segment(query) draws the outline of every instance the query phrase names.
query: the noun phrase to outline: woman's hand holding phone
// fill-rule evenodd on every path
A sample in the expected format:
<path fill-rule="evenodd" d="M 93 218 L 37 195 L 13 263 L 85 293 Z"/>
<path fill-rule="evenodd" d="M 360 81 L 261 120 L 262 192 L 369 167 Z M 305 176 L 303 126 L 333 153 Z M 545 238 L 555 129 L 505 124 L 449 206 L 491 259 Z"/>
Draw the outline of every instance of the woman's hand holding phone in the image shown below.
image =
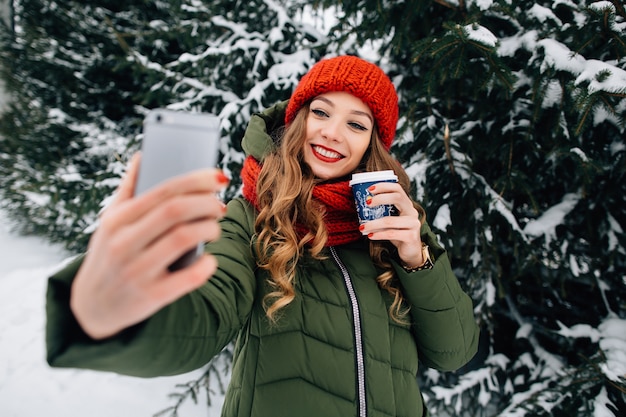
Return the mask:
<path fill-rule="evenodd" d="M 100 225 L 91 238 L 86 256 L 73 284 L 70 305 L 74 314 L 84 331 L 93 339 L 103 339 L 144 320 L 163 307 L 202 285 L 217 269 L 217 260 L 209 254 L 204 254 L 192 264 L 182 269 L 173 271 L 168 267 L 199 241 L 213 241 L 218 239 L 221 230 L 218 222 L 225 212 L 225 207 L 216 194 L 228 184 L 228 179 L 220 169 L 199 170 L 170 179 L 138 196 L 133 196 L 139 169 L 140 157 L 137 153 L 132 159 L 125 177 L 120 184 L 115 199 L 102 215 Z"/>

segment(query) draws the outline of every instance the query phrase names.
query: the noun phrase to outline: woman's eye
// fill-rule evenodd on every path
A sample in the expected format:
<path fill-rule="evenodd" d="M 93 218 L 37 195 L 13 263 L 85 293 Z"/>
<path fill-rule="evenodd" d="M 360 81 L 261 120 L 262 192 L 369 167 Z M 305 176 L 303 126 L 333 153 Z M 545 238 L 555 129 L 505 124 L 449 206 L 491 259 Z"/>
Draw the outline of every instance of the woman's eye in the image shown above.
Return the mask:
<path fill-rule="evenodd" d="M 311 109 L 311 112 L 317 116 L 320 117 L 328 117 L 328 114 L 324 111 L 320 109 Z"/>
<path fill-rule="evenodd" d="M 354 122 L 350 122 L 349 125 L 350 126 L 355 129 L 362 131 L 366 131 L 367 129 L 366 127 L 358 123 Z"/>

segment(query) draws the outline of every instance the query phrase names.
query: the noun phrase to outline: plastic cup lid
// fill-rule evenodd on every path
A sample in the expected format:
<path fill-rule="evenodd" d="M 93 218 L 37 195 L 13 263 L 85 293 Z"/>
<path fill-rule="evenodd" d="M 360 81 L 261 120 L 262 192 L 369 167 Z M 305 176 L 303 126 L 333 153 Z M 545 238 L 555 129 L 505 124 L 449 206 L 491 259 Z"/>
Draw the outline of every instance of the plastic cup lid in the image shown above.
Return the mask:
<path fill-rule="evenodd" d="M 393 170 L 384 170 L 380 171 L 357 173 L 353 174 L 351 180 L 348 185 L 350 185 L 368 182 L 376 182 L 387 181 L 391 180 L 397 183 L 397 176 L 395 175 Z"/>

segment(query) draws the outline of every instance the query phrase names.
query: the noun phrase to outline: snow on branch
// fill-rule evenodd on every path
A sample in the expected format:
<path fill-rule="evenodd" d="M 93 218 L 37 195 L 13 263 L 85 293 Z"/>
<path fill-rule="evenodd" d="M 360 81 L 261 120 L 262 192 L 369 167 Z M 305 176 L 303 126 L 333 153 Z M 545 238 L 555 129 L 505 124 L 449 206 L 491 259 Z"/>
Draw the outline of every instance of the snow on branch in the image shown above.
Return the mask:
<path fill-rule="evenodd" d="M 483 26 L 475 23 L 474 24 L 470 24 L 463 27 L 463 30 L 469 39 L 489 47 L 496 47 L 498 40 L 496 36 L 489 30 Z"/>
<path fill-rule="evenodd" d="M 626 383 L 626 319 L 619 318 L 615 315 L 611 315 L 600 324 L 598 330 L 600 334 L 600 347 L 606 357 L 606 361 L 600 366 L 605 376 L 612 381 L 624 384 Z"/>
<path fill-rule="evenodd" d="M 529 221 L 524 228 L 523 232 L 527 235 L 534 237 L 545 235 L 548 242 L 549 241 L 556 237 L 556 227 L 563 223 L 563 219 L 574 209 L 580 199 L 580 195 L 571 193 L 567 193 L 563 198 L 561 202 L 549 208 L 537 219 Z"/>

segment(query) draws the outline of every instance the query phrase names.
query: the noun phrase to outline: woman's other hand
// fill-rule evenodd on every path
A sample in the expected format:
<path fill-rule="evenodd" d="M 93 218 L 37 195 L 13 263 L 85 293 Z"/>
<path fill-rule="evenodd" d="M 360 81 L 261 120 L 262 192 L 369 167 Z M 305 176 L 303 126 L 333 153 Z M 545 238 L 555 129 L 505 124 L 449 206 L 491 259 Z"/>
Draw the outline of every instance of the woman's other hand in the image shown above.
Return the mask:
<path fill-rule="evenodd" d="M 388 240 L 397 248 L 399 257 L 404 265 L 423 265 L 422 245 L 420 232 L 422 224 L 418 212 L 413 203 L 399 184 L 390 182 L 382 182 L 374 185 L 367 190 L 373 195 L 368 201 L 372 207 L 385 204 L 395 206 L 398 216 L 387 216 L 361 224 L 360 231 L 371 240 Z"/>
<path fill-rule="evenodd" d="M 72 286 L 70 306 L 81 327 L 92 338 L 101 339 L 111 336 L 128 327 L 140 322 L 183 295 L 199 287 L 210 278 L 217 268 L 217 260 L 209 254 L 204 254 L 190 266 L 173 272 L 168 271 L 168 266 L 199 242 L 217 240 L 221 231 L 218 221 L 224 215 L 225 207 L 216 194 L 228 184 L 228 179 L 220 170 L 214 169 L 198 171 L 172 179 L 138 196 L 133 197 L 140 160 L 138 153 L 132 159 L 125 177 L 121 182 L 114 200 L 101 216 L 100 225 L 91 237 L 86 256 Z"/>

